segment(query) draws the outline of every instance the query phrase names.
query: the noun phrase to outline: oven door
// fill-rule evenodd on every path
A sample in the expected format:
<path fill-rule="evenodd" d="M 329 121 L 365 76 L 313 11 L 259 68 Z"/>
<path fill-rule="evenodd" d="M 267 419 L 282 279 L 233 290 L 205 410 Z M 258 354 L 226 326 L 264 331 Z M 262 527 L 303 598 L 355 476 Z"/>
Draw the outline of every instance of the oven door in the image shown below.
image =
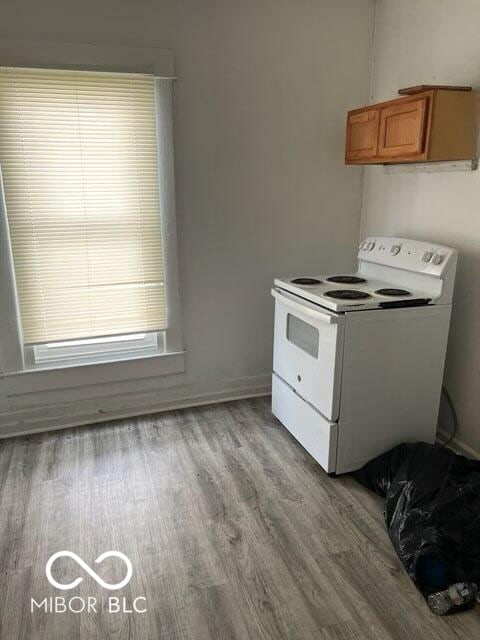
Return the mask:
<path fill-rule="evenodd" d="M 290 385 L 298 395 L 311 404 L 330 421 L 338 420 L 344 335 L 344 315 L 332 312 L 281 289 L 276 288 L 271 290 L 275 300 L 274 357 L 273 366 L 274 372 Z"/>

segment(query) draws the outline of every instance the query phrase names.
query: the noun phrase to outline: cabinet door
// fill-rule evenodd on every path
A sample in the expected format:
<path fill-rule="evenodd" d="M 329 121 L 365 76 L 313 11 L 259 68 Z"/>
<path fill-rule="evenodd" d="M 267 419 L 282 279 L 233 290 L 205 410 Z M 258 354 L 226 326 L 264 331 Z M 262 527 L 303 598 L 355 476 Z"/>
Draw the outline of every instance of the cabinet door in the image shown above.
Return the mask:
<path fill-rule="evenodd" d="M 367 109 L 360 112 L 348 114 L 347 119 L 346 150 L 346 161 L 352 161 L 372 158 L 377 155 L 378 132 L 379 122 L 379 109 Z"/>
<path fill-rule="evenodd" d="M 380 130 L 378 150 L 378 155 L 384 158 L 391 158 L 414 155 L 421 155 L 424 151 L 426 126 L 428 111 L 428 98 L 423 98 L 389 105 L 381 109 L 380 116 Z"/>

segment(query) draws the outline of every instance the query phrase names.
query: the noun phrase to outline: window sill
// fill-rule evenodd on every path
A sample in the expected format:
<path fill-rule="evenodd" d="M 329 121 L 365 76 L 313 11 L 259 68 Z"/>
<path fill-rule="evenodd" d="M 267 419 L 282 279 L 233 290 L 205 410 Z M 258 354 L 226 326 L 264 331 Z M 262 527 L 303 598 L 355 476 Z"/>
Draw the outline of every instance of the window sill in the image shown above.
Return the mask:
<path fill-rule="evenodd" d="M 55 363 L 33 367 L 20 371 L 3 373 L 2 377 L 7 388 L 11 385 L 15 394 L 30 393 L 55 389 L 61 389 L 123 381 L 133 379 L 149 378 L 183 373 L 185 369 L 185 351 L 169 353 L 156 353 L 149 355 L 127 357 L 120 359 L 112 357 L 101 361 L 68 363 Z"/>

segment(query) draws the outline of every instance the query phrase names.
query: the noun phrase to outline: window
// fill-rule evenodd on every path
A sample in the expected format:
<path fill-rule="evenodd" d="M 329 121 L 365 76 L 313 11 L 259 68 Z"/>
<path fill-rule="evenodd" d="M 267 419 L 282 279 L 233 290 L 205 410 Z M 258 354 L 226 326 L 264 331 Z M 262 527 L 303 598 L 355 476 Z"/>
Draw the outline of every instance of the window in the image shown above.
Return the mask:
<path fill-rule="evenodd" d="M 24 345 L 32 345 L 37 363 L 74 355 L 76 348 L 82 357 L 105 351 L 133 352 L 158 347 L 168 323 L 162 215 L 158 174 L 155 78 L 151 75 L 15 68 L 0 68 L 0 160 Z"/>
<path fill-rule="evenodd" d="M 90 362 L 98 358 L 102 359 L 107 354 L 121 355 L 125 358 L 146 355 L 163 347 L 162 342 L 164 334 L 151 333 L 135 334 L 59 342 L 35 345 L 33 349 L 33 359 L 35 363 L 51 363 L 67 361 L 74 361 L 79 362 L 86 361 Z"/>
<path fill-rule="evenodd" d="M 319 333 L 318 329 L 305 322 L 299 318 L 291 314 L 288 314 L 287 319 L 287 339 L 293 344 L 314 358 L 318 358 L 319 342 Z"/>

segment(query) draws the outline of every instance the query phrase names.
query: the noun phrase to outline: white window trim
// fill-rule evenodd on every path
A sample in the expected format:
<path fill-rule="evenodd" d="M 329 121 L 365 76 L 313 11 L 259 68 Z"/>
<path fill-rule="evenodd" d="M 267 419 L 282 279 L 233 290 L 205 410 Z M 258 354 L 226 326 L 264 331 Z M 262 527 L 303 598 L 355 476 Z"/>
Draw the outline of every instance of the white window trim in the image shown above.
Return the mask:
<path fill-rule="evenodd" d="M 119 375 L 118 367 L 128 362 L 125 373 L 131 370 L 132 361 L 148 362 L 147 369 L 152 370 L 152 358 L 159 361 L 154 366 L 155 375 L 162 375 L 162 361 L 165 375 L 184 372 L 183 338 L 181 327 L 176 228 L 173 130 L 173 53 L 168 50 L 148 48 L 112 47 L 89 45 L 71 45 L 60 43 L 29 43 L 27 54 L 23 43 L 8 40 L 0 43 L 0 64 L 6 66 L 22 66 L 52 68 L 75 68 L 86 70 L 142 72 L 155 74 L 155 90 L 160 207 L 164 248 L 167 314 L 167 323 L 162 348 L 149 354 L 108 354 L 79 361 L 70 359 L 63 361 L 35 363 L 30 352 L 24 350 L 7 215 L 0 170 L 0 309 L 0 375 L 5 376 L 46 372 L 58 369 L 66 369 L 72 376 L 71 384 L 75 386 L 75 372 L 82 373 L 82 368 L 109 364 L 116 365 L 115 380 Z"/>
<path fill-rule="evenodd" d="M 45 366 L 68 363 L 73 364 L 97 362 L 102 362 L 107 357 L 117 358 L 121 360 L 141 357 L 165 352 L 165 331 L 109 336 L 97 338 L 52 342 L 25 347 L 25 360 L 28 365 L 41 365 Z"/>

